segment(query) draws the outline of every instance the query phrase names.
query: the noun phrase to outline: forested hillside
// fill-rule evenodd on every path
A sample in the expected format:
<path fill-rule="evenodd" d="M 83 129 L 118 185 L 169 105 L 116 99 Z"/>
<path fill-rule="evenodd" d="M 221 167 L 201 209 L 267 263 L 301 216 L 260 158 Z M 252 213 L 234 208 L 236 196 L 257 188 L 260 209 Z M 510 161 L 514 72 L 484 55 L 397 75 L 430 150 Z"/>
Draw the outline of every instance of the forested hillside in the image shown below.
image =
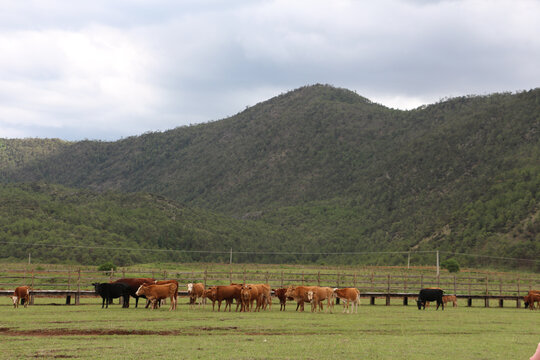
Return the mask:
<path fill-rule="evenodd" d="M 49 263 L 66 262 L 70 263 L 97 264 L 110 260 L 119 265 L 156 261 L 229 261 L 229 249 L 244 249 L 255 241 L 261 241 L 258 247 L 261 251 L 280 250 L 271 247 L 284 235 L 262 223 L 246 222 L 217 214 L 210 211 L 181 206 L 160 196 L 143 193 L 96 193 L 89 190 L 66 188 L 61 185 L 34 184 L 0 185 L 0 246 L 3 258 L 18 260 L 26 258 L 30 252 L 32 259 Z M 235 261 L 249 261 L 249 256 L 235 255 Z M 140 251 L 136 249 L 151 249 L 163 251 Z M 284 246 L 281 250 L 295 251 Z"/>
<path fill-rule="evenodd" d="M 197 207 L 244 220 L 241 225 L 269 226 L 281 235 L 269 240 L 273 249 L 282 248 L 280 242 L 293 240 L 302 251 L 320 252 L 429 250 L 433 249 L 535 259 L 540 255 L 538 190 L 540 183 L 540 89 L 518 93 L 454 98 L 410 111 L 393 110 L 374 103 L 350 91 L 322 85 L 299 88 L 254 106 L 232 117 L 210 123 L 178 128 L 161 133 L 150 133 L 113 142 L 88 141 L 67 143 L 56 140 L 0 140 L 0 175 L 4 182 L 43 182 L 102 191 L 155 193 L 189 207 Z M 258 249 L 261 241 L 251 239 L 245 243 L 249 249 Z M 311 257 L 311 261 L 320 261 L 325 255 Z"/>

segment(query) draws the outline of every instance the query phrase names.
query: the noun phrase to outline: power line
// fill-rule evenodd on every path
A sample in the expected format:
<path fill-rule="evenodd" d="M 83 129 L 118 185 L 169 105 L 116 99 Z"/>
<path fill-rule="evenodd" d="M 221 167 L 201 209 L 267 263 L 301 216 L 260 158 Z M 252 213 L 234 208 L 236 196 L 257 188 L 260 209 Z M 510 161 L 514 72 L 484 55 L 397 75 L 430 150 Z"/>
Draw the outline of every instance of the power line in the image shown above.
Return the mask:
<path fill-rule="evenodd" d="M 138 251 L 145 252 L 175 252 L 188 253 L 211 254 L 230 254 L 232 250 L 198 250 L 176 249 L 158 249 L 121 247 L 99 246 L 75 245 L 49 244 L 20 242 L 0 241 L 0 244 L 30 246 L 36 247 L 40 246 L 47 247 L 104 250 Z M 372 251 L 350 252 L 304 252 L 264 251 L 232 251 L 233 254 L 254 255 L 359 255 L 382 254 L 415 254 L 419 253 L 426 254 L 432 253 L 433 255 L 438 250 L 416 250 L 414 251 Z M 454 255 L 502 260 L 526 261 L 531 262 L 540 262 L 539 260 L 520 258 L 501 257 L 485 255 L 462 253 L 446 251 L 440 251 L 440 253 Z"/>

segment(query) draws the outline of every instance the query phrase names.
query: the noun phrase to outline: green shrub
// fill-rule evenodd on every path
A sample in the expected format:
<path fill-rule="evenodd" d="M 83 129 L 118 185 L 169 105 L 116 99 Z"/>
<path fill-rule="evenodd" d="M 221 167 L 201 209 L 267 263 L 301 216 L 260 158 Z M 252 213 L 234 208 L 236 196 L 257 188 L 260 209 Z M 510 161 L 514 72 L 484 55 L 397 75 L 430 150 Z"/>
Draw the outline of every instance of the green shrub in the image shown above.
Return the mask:
<path fill-rule="evenodd" d="M 453 258 L 442 262 L 441 265 L 444 269 L 446 269 L 451 273 L 458 272 L 460 271 L 460 267 L 458 262 L 454 259 Z"/>
<path fill-rule="evenodd" d="M 104 263 L 98 267 L 98 271 L 105 271 L 110 272 L 111 270 L 116 271 L 117 267 L 111 262 L 108 262 Z M 106 274 L 109 275 L 109 273 Z"/>

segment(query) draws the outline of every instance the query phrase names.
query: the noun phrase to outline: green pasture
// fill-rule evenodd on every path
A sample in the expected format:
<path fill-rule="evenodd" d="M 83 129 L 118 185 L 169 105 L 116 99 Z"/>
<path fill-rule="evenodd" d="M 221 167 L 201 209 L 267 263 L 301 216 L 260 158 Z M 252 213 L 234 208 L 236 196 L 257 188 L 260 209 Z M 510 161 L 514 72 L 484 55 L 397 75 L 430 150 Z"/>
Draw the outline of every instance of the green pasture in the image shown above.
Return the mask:
<path fill-rule="evenodd" d="M 185 298 L 179 299 L 178 311 L 168 312 L 168 305 L 157 310 L 138 308 L 122 309 L 117 303 L 103 310 L 99 298 L 82 298 L 80 306 L 52 305 L 62 303 L 63 299 L 36 299 L 36 305 L 14 310 L 8 297 L 1 297 L 0 302 L 0 359 L 29 358 L 119 359 L 149 358 L 156 359 L 330 359 L 338 358 L 359 359 L 505 359 L 528 359 L 534 352 L 540 340 L 540 312 L 513 308 L 492 308 L 460 306 L 437 311 L 433 308 L 421 312 L 413 305 L 370 306 L 365 299 L 357 314 L 343 314 L 341 306 L 336 306 L 334 313 L 294 312 L 295 305 L 290 301 L 286 312 L 280 312 L 275 300 L 272 311 L 256 313 L 239 313 L 231 312 L 212 312 L 211 305 L 203 308 L 190 309 Z"/>

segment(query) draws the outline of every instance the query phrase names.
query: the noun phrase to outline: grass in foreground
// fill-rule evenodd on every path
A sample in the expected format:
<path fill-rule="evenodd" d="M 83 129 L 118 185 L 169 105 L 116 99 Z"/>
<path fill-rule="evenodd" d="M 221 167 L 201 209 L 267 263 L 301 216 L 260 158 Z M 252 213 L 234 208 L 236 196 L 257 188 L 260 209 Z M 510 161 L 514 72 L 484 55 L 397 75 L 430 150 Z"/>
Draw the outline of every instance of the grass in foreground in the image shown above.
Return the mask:
<path fill-rule="evenodd" d="M 540 312 L 511 308 L 450 308 L 444 311 L 432 309 L 419 312 L 415 306 L 361 306 L 358 314 L 349 315 L 341 313 L 341 306 L 335 308 L 335 314 L 295 312 L 293 304 L 289 302 L 287 312 L 278 312 L 279 305 L 269 312 L 252 313 L 212 312 L 211 307 L 192 310 L 186 305 L 186 299 L 180 299 L 178 312 L 168 312 L 166 307 L 153 311 L 142 308 L 123 309 L 116 305 L 102 310 L 97 299 L 83 299 L 82 306 L 63 306 L 37 305 L 16 310 L 9 306 L 9 297 L 0 300 L 0 358 L 46 358 L 111 359 L 155 358 L 169 359 L 188 358 L 192 359 L 227 358 L 241 359 L 264 358 L 293 359 L 328 359 L 333 358 L 394 359 L 527 359 L 533 354 L 540 339 Z"/>

